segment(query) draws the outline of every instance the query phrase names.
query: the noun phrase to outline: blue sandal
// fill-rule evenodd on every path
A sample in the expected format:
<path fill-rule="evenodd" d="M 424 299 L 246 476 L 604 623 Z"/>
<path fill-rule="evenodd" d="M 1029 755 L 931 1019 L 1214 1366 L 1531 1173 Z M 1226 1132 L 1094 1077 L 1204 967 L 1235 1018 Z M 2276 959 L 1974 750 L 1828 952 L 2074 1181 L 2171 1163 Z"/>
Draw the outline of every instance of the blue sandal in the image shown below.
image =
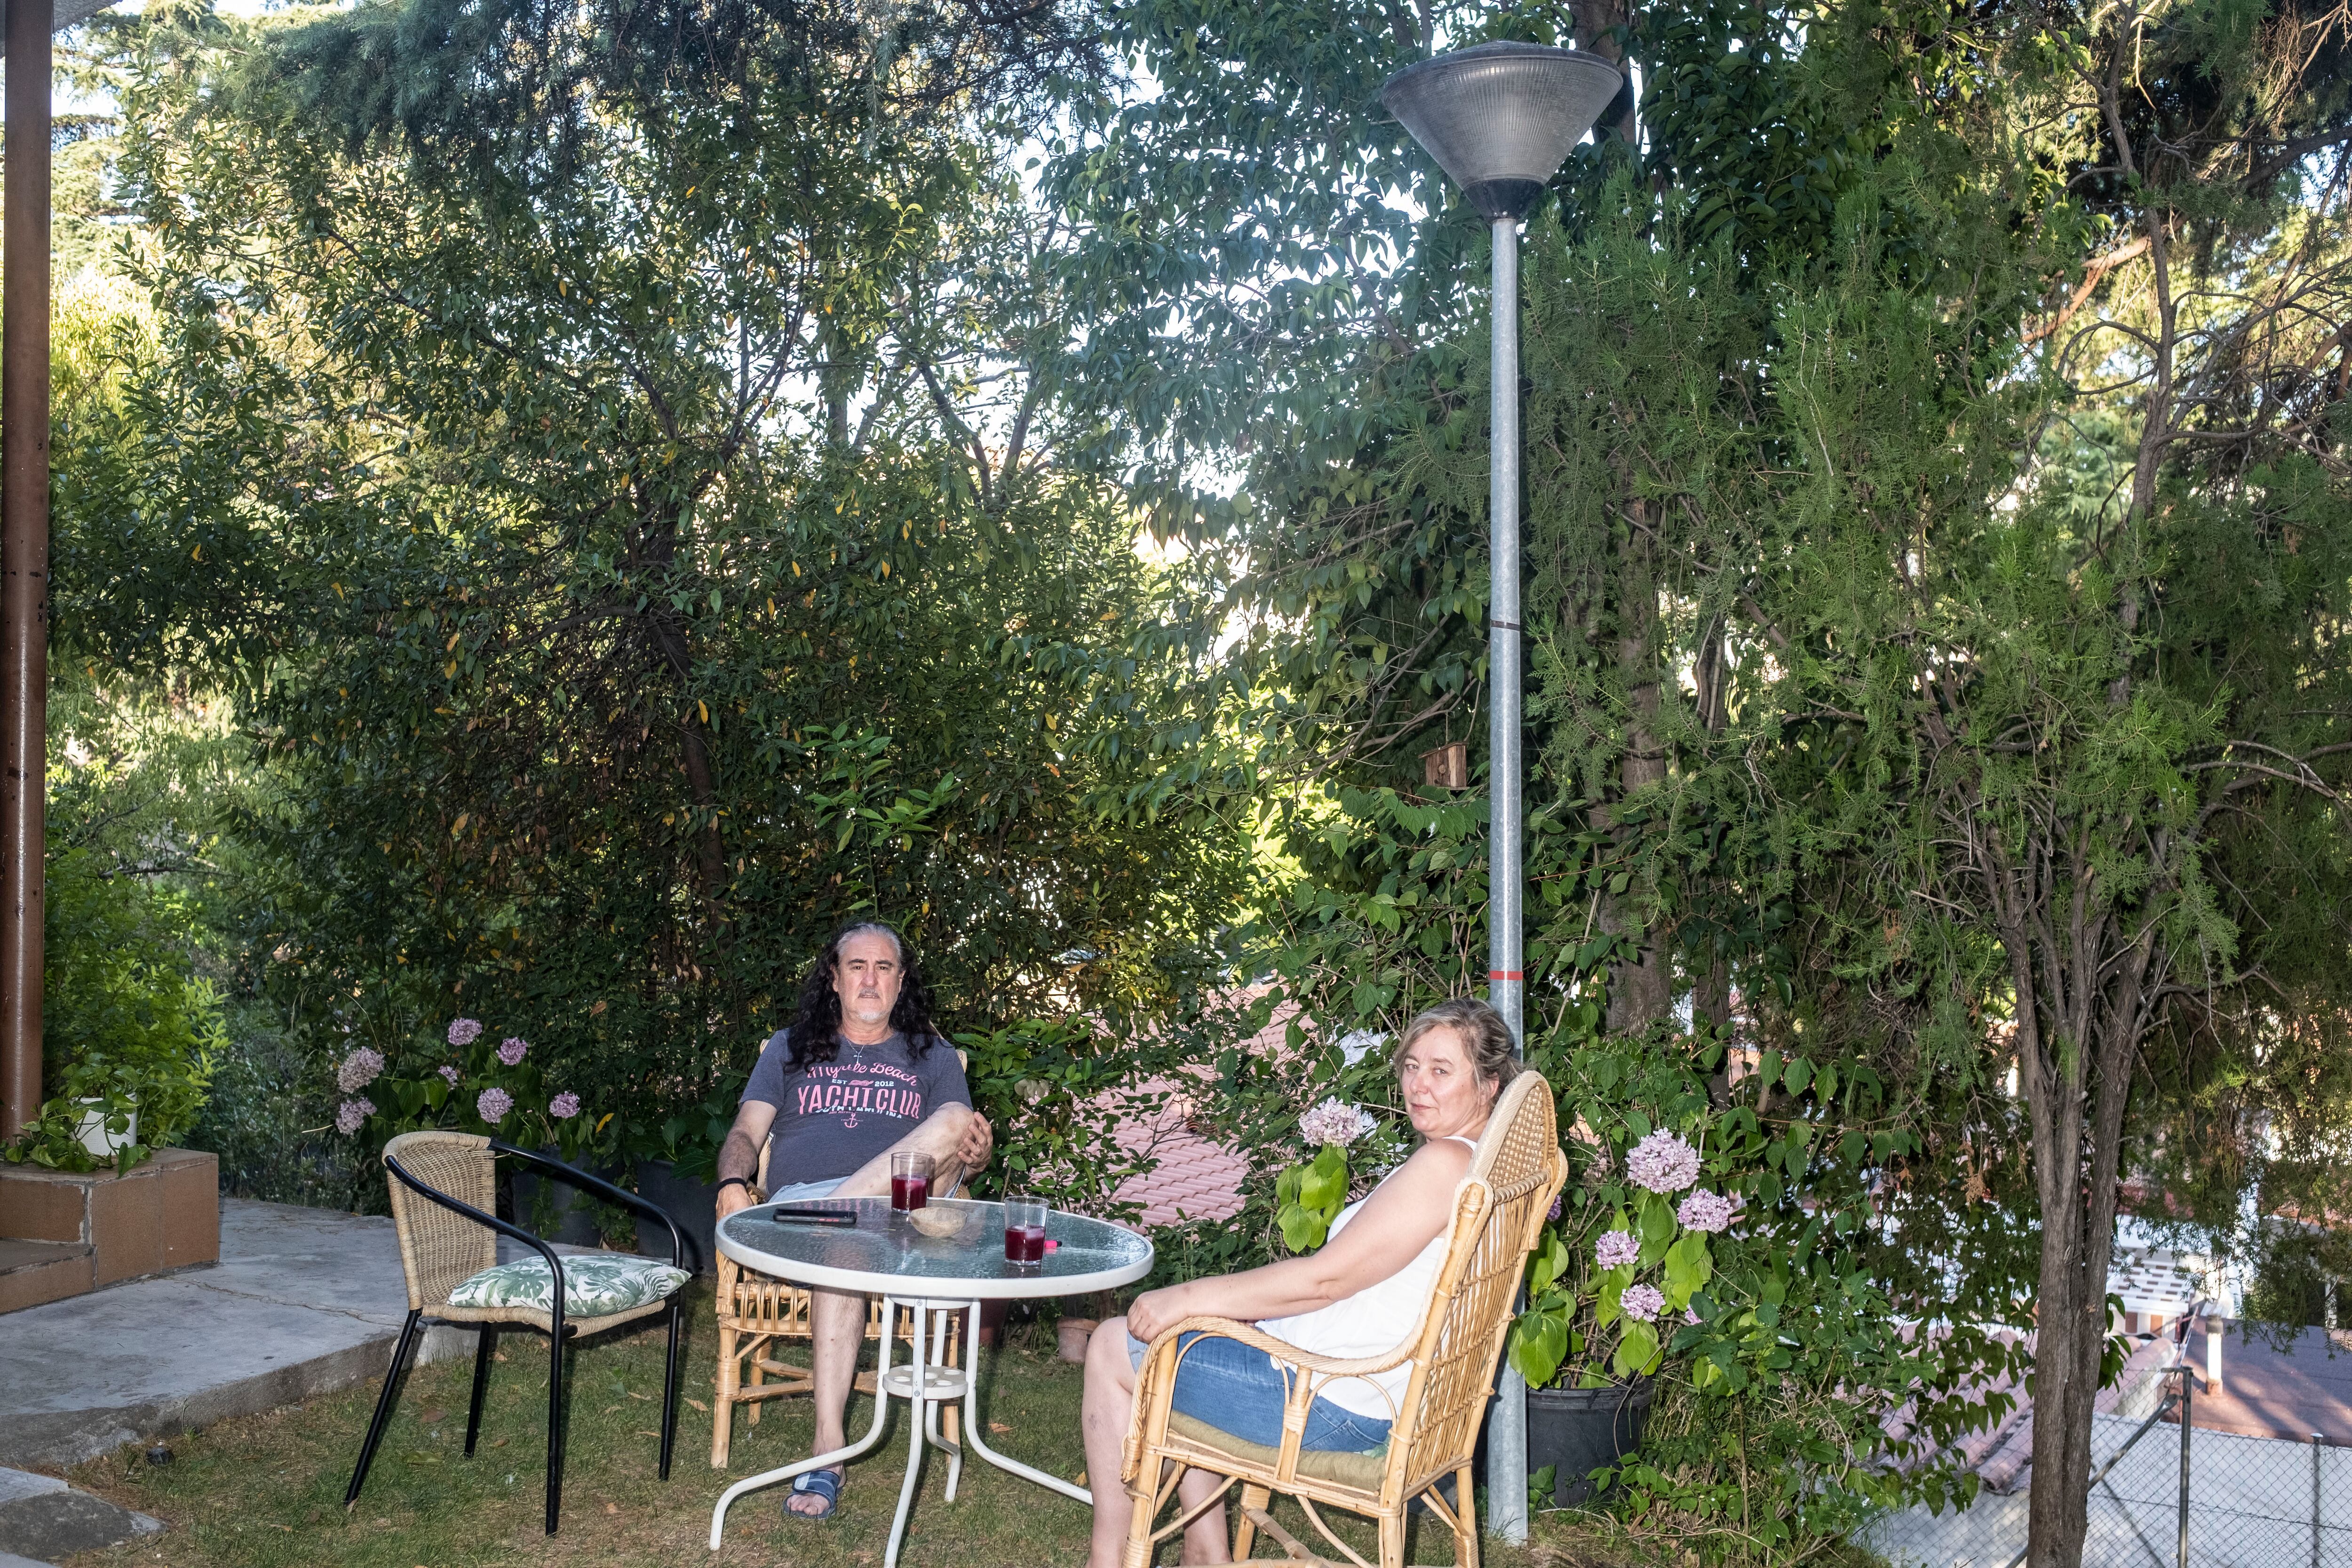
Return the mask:
<path fill-rule="evenodd" d="M 830 1468 L 820 1468 L 794 1477 L 792 1487 L 792 1496 L 815 1496 L 824 1503 L 822 1510 L 814 1513 L 793 1510 L 787 1500 L 782 1510 L 788 1520 L 815 1521 L 830 1518 L 836 1510 L 838 1495 L 844 1477 L 840 1472 Z"/>

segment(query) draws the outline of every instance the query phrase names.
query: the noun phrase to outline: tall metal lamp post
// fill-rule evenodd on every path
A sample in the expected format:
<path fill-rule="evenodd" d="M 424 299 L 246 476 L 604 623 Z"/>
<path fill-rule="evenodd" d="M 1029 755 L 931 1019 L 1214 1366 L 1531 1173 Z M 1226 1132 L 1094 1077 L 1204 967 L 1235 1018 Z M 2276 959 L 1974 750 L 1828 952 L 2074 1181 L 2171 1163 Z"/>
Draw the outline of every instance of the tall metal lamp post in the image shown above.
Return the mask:
<path fill-rule="evenodd" d="M 1523 1048 L 1521 724 L 1519 502 L 1521 461 L 1517 327 L 1518 224 L 1565 158 L 1624 85 L 1619 68 L 1592 53 L 1500 41 L 1443 54 L 1396 73 L 1382 87 L 1381 100 L 1491 224 L 1493 252 L 1490 492 L 1491 567 L 1489 639 L 1490 784 L 1489 905 L 1490 999 Z M 1528 1518 L 1525 1388 L 1507 1363 L 1487 1435 L 1490 1527 L 1513 1543 L 1526 1539 Z"/>

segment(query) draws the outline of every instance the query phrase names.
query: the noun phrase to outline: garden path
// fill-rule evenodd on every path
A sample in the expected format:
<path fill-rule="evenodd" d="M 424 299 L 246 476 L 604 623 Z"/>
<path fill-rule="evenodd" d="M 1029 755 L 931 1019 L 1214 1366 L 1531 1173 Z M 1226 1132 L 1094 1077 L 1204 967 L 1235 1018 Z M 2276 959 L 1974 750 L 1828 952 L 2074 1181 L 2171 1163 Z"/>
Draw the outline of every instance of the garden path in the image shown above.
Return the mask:
<path fill-rule="evenodd" d="M 391 1219 L 230 1198 L 223 1203 L 219 1264 L 138 1280 L 8 1314 L 0 1340 L 0 1465 L 58 1470 L 137 1439 L 150 1440 L 304 1400 L 381 1374 L 406 1310 L 406 1292 Z M 474 1339 L 466 1330 L 429 1330 L 419 1354 L 427 1362 L 470 1352 Z M 514 1247 L 501 1240 L 502 1261 Z"/>

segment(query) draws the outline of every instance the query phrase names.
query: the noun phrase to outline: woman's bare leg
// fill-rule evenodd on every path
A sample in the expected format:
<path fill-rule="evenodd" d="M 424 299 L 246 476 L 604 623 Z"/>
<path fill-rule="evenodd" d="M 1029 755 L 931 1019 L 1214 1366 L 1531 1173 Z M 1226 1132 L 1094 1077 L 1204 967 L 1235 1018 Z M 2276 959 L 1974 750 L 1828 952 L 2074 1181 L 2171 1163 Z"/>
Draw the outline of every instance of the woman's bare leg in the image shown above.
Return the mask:
<path fill-rule="evenodd" d="M 1089 1568 L 1118 1568 L 1131 1522 L 1132 1504 L 1120 1479 L 1124 1442 L 1131 1420 L 1135 1375 L 1129 1354 L 1126 1320 L 1122 1317 L 1106 1321 L 1095 1331 L 1088 1345 L 1081 1424 L 1094 1510 Z M 1223 1507 L 1212 1508 L 1187 1528 L 1182 1560 L 1185 1563 L 1214 1564 L 1231 1562 Z M 1188 1508 L 1216 1490 L 1223 1479 L 1211 1472 L 1189 1469 L 1179 1483 L 1179 1500 Z"/>

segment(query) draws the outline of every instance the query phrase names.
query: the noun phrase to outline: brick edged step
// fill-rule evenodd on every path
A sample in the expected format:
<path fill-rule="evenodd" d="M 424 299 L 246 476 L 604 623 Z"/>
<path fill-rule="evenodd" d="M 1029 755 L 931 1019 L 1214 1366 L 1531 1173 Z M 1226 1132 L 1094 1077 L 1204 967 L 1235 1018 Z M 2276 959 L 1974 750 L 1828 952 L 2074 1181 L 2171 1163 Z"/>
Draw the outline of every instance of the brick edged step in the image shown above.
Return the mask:
<path fill-rule="evenodd" d="M 95 1248 L 88 1243 L 0 1239 L 0 1314 L 88 1292 L 94 1288 Z"/>

